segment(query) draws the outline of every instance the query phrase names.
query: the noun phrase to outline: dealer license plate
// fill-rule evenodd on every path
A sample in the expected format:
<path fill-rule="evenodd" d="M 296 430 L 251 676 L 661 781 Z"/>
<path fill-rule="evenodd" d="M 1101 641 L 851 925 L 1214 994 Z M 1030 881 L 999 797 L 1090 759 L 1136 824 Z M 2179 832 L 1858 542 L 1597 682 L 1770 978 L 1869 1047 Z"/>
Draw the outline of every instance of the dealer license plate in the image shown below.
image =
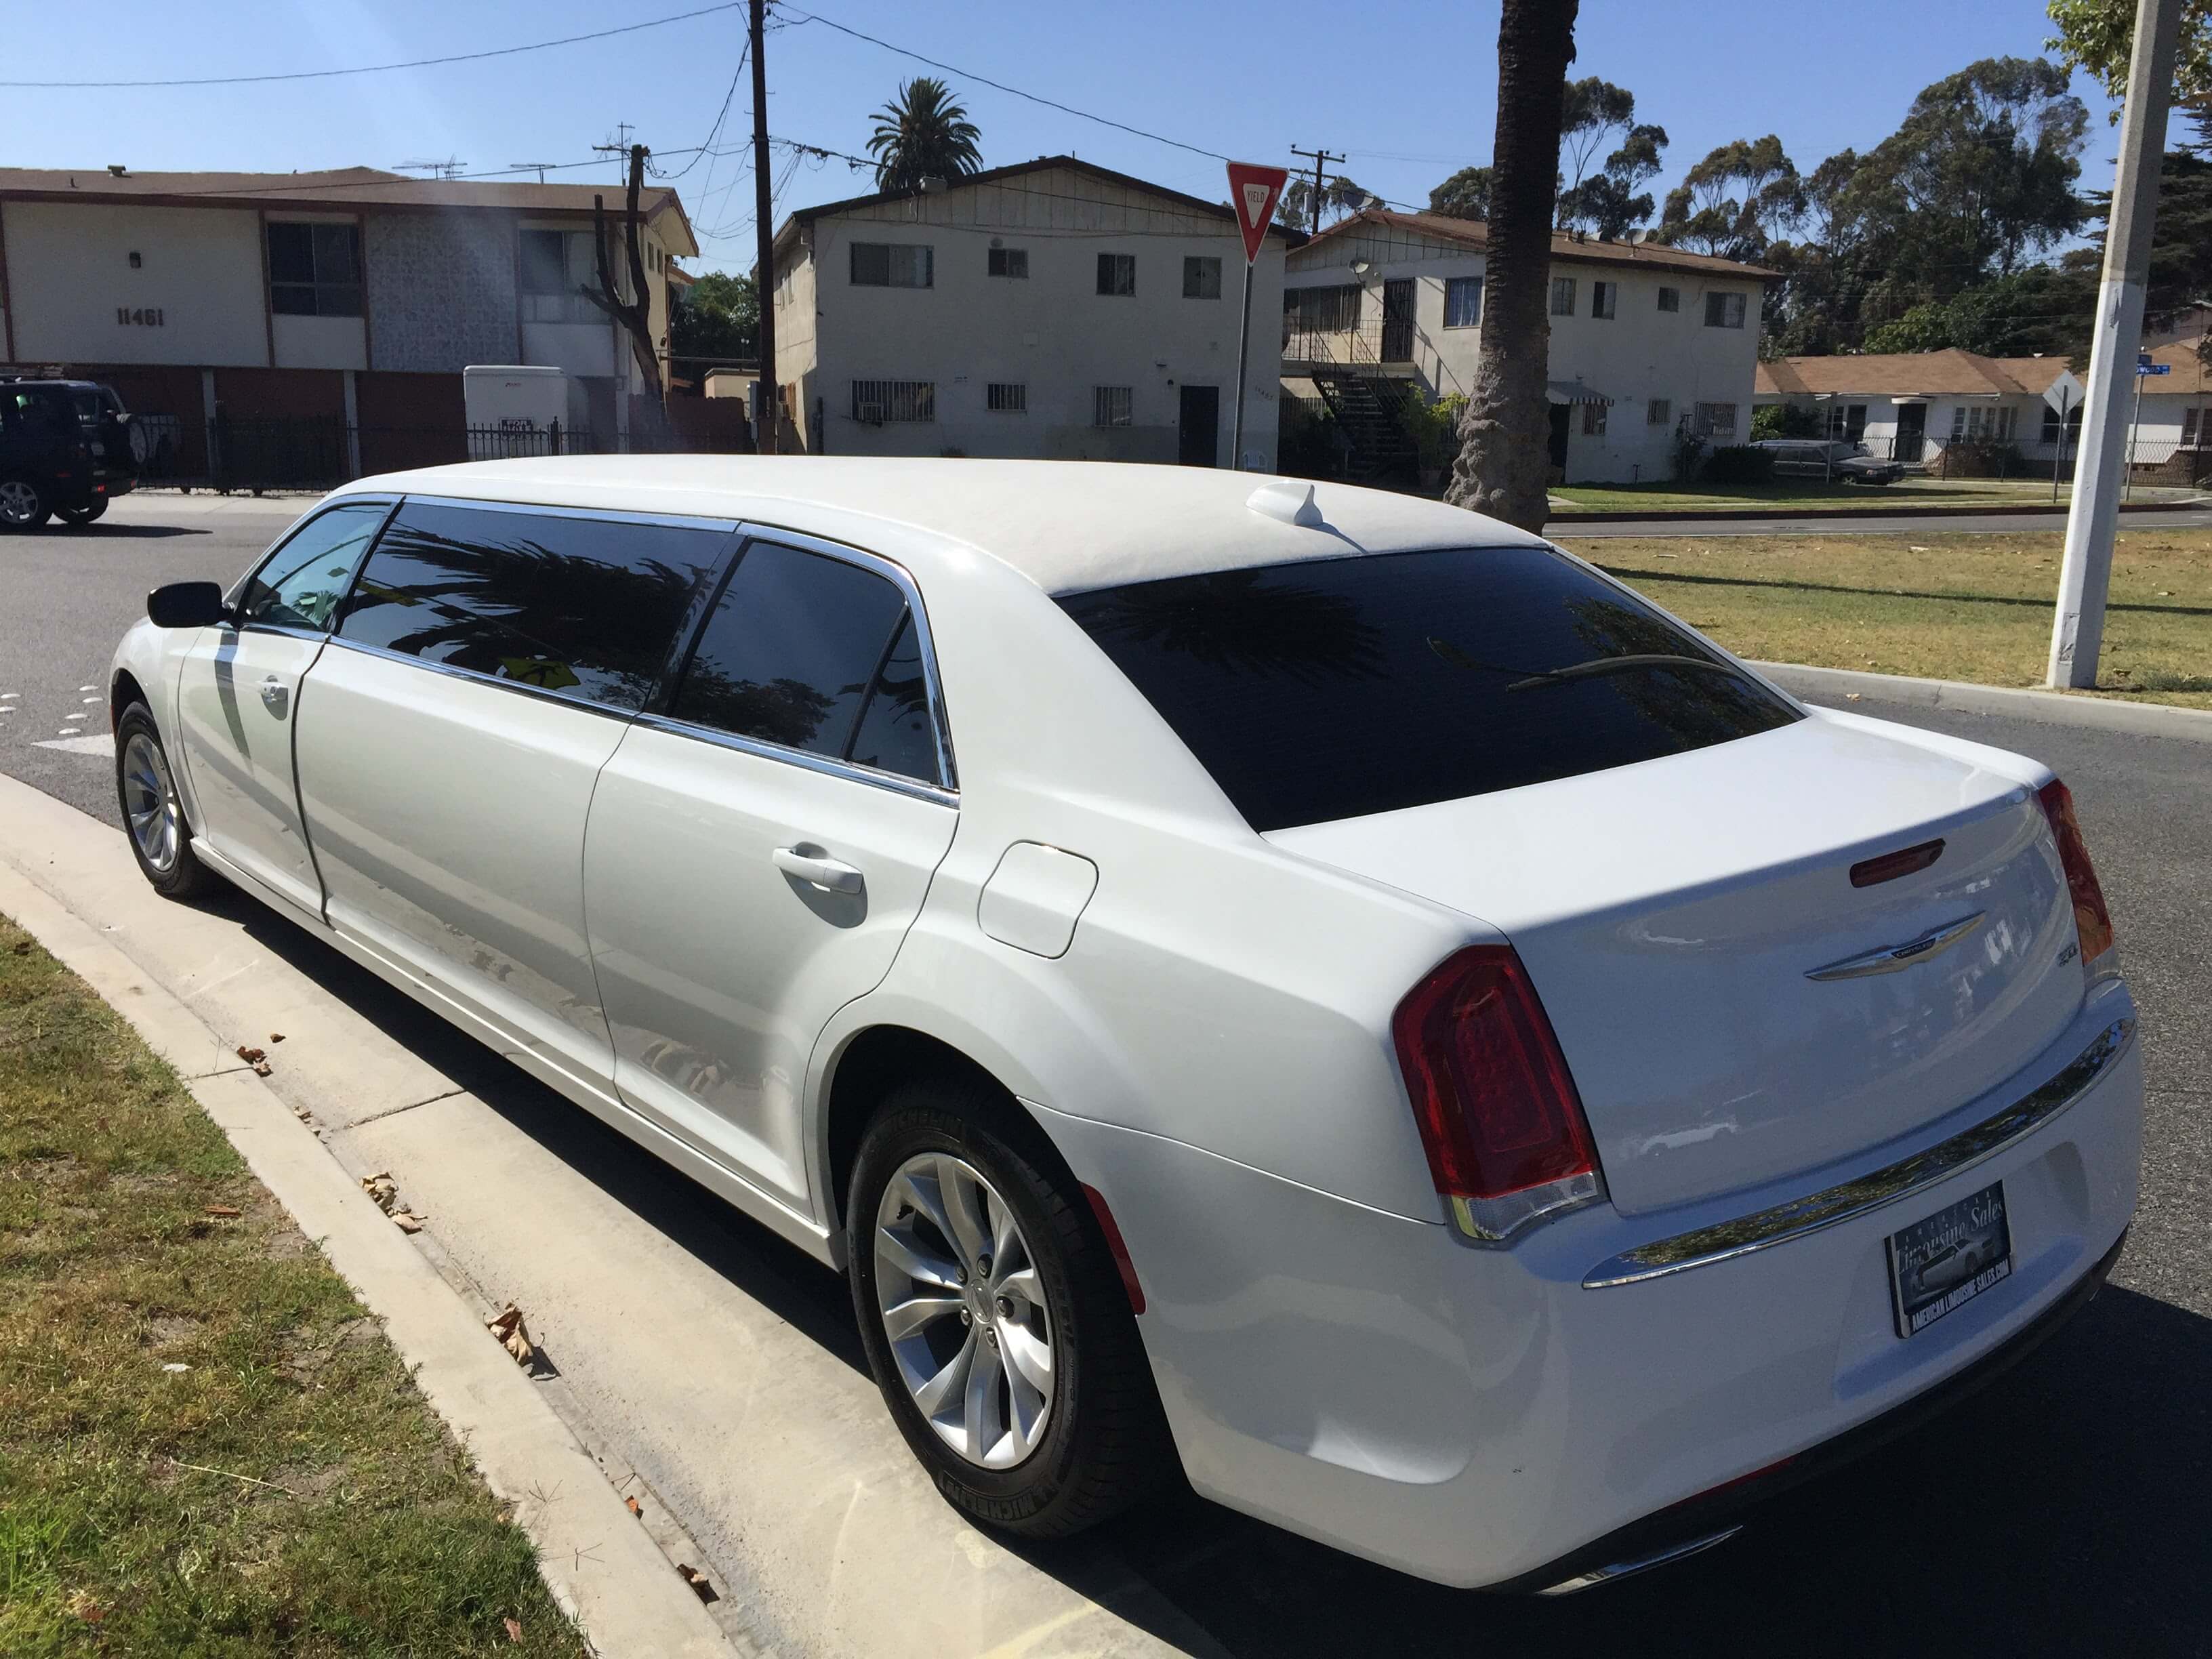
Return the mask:
<path fill-rule="evenodd" d="M 2012 1254 L 2005 1197 L 2001 1182 L 1972 1194 L 1894 1234 L 1886 1240 L 1898 1334 L 1908 1338 L 2010 1275 Z"/>

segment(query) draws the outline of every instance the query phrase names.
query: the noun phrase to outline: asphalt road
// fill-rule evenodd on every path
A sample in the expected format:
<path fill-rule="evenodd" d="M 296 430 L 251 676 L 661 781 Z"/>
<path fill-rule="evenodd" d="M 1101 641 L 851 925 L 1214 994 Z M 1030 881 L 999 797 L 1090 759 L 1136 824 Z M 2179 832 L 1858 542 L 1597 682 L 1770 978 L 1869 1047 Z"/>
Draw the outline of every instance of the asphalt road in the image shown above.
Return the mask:
<path fill-rule="evenodd" d="M 1154 1504 L 1081 1539 L 1024 1551 L 1036 1564 L 1192 1650 L 1244 1656 L 1427 1650 L 1825 1653 L 2212 1654 L 2212 746 L 1866 702 L 1850 708 L 2039 755 L 2073 787 L 2141 1008 L 2149 1091 L 2142 1213 L 2111 1286 L 2060 1336 L 1970 1404 L 1837 1474 L 1769 1502 L 1731 1543 L 1678 1567 L 1554 1603 L 1449 1592 L 1369 1565 L 1188 1497 Z M 124 503 L 91 531 L 0 539 L 0 769 L 114 823 L 117 815 L 107 757 L 40 745 L 106 733 L 100 693 L 114 641 L 160 580 L 234 576 L 301 505 L 148 497 Z M 632 1145 L 508 1068 L 487 1062 L 484 1095 L 684 1251 L 850 1360 L 855 1344 L 842 1285 Z M 325 951 L 297 958 L 378 1004 L 378 1022 L 411 1047 L 446 1053 L 467 1041 Z"/>
<path fill-rule="evenodd" d="M 1982 514 L 1957 510 L 1902 517 L 1863 517 L 1843 514 L 1750 519 L 1658 519 L 1589 523 L 1572 515 L 1548 522 L 1545 532 L 1555 539 L 1569 541 L 1607 536 L 1716 538 L 1785 535 L 1923 535 L 1930 533 L 2063 533 L 2067 518 L 2063 511 L 2020 514 Z M 2212 526 L 2212 508 L 2124 514 L 2120 524 L 2126 529 L 2192 528 Z"/>

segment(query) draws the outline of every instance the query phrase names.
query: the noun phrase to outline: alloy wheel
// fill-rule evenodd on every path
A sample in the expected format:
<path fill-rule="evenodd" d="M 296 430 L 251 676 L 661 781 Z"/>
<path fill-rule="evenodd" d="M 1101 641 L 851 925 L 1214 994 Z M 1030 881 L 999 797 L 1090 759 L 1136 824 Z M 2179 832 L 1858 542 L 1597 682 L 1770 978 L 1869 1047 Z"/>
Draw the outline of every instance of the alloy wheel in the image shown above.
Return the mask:
<path fill-rule="evenodd" d="M 42 503 L 37 491 L 33 486 L 19 480 L 0 481 L 0 522 L 19 526 L 34 524 L 40 516 Z"/>
<path fill-rule="evenodd" d="M 143 731 L 132 732 L 125 746 L 121 767 L 125 811 L 135 844 L 150 869 L 165 875 L 176 865 L 182 841 L 181 815 L 166 760 L 158 744 Z"/>
<path fill-rule="evenodd" d="M 1034 1255 L 1011 1207 L 982 1174 L 957 1155 L 929 1152 L 908 1158 L 888 1184 L 878 1208 L 874 1237 L 876 1290 L 880 1317 L 902 1379 L 917 1407 L 946 1445 L 969 1462 L 1000 1470 L 1022 1462 L 1040 1444 L 1052 1415 L 1054 1389 L 1054 1332 Z"/>

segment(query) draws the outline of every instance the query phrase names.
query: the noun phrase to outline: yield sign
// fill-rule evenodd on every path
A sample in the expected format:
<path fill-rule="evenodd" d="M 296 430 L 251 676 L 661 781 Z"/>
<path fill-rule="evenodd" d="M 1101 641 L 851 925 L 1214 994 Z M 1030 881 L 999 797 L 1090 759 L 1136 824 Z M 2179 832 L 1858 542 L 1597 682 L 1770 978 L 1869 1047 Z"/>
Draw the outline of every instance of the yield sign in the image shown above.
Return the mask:
<path fill-rule="evenodd" d="M 1288 176 L 1284 168 L 1232 161 L 1226 164 L 1232 202 L 1249 264 L 1255 262 Z"/>

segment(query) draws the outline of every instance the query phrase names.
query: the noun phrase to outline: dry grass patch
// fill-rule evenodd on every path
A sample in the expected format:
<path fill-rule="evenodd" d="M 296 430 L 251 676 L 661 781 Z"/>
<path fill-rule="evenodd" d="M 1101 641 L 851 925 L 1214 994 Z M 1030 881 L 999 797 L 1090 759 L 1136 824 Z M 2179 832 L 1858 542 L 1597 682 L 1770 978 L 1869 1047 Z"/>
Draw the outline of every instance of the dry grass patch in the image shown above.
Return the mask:
<path fill-rule="evenodd" d="M 0 1654 L 319 1655 L 582 1654 L 584 1647 L 538 1577 L 530 1540 L 509 1522 L 422 1400 L 374 1322 L 251 1176 L 167 1067 L 89 989 L 0 917 Z"/>
<path fill-rule="evenodd" d="M 2063 539 L 2057 533 L 1635 538 L 1562 537 L 1560 540 L 1742 655 L 1767 659 L 2009 686 L 2040 684 L 2049 643 Z M 2098 693 L 2212 709 L 2212 530 L 2126 530 L 2118 536 Z"/>

